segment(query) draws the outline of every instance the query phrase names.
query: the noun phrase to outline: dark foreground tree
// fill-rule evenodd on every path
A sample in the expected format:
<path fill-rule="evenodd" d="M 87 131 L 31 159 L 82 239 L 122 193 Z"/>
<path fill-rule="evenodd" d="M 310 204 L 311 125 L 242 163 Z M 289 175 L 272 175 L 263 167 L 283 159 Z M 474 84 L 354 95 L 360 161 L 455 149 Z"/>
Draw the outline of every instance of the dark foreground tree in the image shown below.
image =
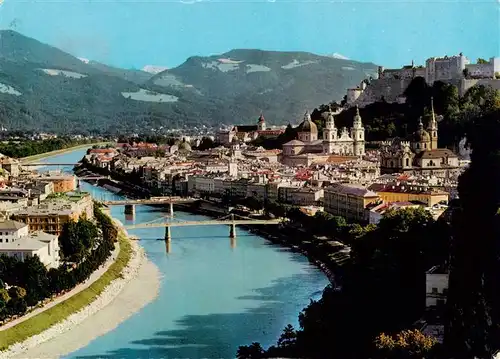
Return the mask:
<path fill-rule="evenodd" d="M 460 207 L 455 211 L 453 224 L 454 230 L 451 252 L 448 309 L 445 343 L 450 357 L 456 359 L 477 357 L 483 359 L 490 358 L 500 347 L 500 238 L 498 209 L 500 205 L 500 110 L 474 120 L 468 132 L 468 138 L 472 151 L 470 166 L 460 178 L 459 185 Z"/>

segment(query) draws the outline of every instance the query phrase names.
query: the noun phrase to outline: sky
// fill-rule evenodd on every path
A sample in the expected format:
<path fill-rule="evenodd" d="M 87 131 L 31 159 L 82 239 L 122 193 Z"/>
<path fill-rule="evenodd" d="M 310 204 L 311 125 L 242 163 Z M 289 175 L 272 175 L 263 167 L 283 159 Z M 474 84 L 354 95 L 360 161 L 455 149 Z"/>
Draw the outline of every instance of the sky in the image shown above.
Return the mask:
<path fill-rule="evenodd" d="M 4 0 L 0 0 L 0 29 L 11 29 L 62 49 L 74 55 L 125 68 L 141 68 L 146 65 L 174 67 L 181 64 L 190 56 L 220 54 L 235 48 L 256 48 L 265 50 L 306 51 L 322 55 L 341 54 L 355 60 L 375 63 L 390 68 L 412 63 L 423 64 L 426 58 L 433 56 L 455 55 L 461 52 L 472 60 L 500 55 L 500 0 L 347 0 L 317 1 L 285 0 L 134 0 Z"/>

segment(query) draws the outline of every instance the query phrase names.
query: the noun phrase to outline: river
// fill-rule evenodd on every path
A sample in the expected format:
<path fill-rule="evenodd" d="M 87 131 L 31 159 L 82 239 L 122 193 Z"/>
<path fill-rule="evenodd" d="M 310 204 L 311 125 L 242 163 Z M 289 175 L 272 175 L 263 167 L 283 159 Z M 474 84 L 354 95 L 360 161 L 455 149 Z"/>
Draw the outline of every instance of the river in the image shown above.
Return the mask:
<path fill-rule="evenodd" d="M 285 326 L 289 323 L 298 326 L 298 314 L 309 302 L 311 298 L 317 299 L 328 282 L 326 276 L 303 256 L 273 244 L 240 228 L 237 229 L 237 239 L 231 243 L 227 226 L 173 227 L 171 246 L 167 254 L 165 242 L 156 240 L 164 237 L 164 228 L 133 230 L 128 232 L 139 237 L 148 257 L 159 269 L 162 275 L 160 292 L 155 300 L 110 332 L 94 340 L 90 344 L 71 354 L 65 358 L 119 358 L 126 359 L 149 358 L 234 358 L 238 347 L 258 340 L 264 347 L 274 344 Z M 112 216 L 126 224 L 148 222 L 160 218 L 163 214 L 147 206 L 136 206 L 136 214 L 133 220 L 126 219 L 122 207 L 112 207 Z M 65 163 L 75 163 L 83 157 L 85 150 L 76 151 L 48 158 L 40 162 Z M 83 182 L 83 190 L 91 192 L 94 197 L 100 199 L 117 199 L 121 197 L 101 188 Z M 180 219 L 199 220 L 207 217 L 177 211 L 175 215 Z"/>

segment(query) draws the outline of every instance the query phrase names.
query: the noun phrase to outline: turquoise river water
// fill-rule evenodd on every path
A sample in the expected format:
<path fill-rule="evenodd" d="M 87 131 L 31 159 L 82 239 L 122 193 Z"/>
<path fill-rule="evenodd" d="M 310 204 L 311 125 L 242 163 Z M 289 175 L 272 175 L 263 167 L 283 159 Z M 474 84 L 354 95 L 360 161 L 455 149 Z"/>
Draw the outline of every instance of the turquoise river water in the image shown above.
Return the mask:
<path fill-rule="evenodd" d="M 234 358 L 238 346 L 258 341 L 264 346 L 274 344 L 285 326 L 289 323 L 298 326 L 298 312 L 313 299 L 320 297 L 322 290 L 328 283 L 326 276 L 303 256 L 271 243 L 238 227 L 236 243 L 231 243 L 227 226 L 173 228 L 171 247 L 167 254 L 165 242 L 156 239 L 164 237 L 164 228 L 133 230 L 128 232 L 139 237 L 148 257 L 159 269 L 162 275 L 159 296 L 140 311 L 122 323 L 114 330 L 94 340 L 87 346 L 67 356 L 66 358 L 120 358 L 127 359 L 150 358 Z M 160 218 L 163 214 L 147 206 L 137 206 L 135 218 L 126 220 L 122 206 L 112 208 L 112 215 L 125 224 L 148 222 Z M 81 159 L 86 151 L 78 150 L 69 153 L 48 158 L 43 161 L 55 163 L 73 163 Z M 106 190 L 84 183 L 83 190 L 90 191 L 95 198 L 102 199 L 122 198 Z M 205 219 L 204 216 L 176 212 L 177 218 L 189 220 Z"/>

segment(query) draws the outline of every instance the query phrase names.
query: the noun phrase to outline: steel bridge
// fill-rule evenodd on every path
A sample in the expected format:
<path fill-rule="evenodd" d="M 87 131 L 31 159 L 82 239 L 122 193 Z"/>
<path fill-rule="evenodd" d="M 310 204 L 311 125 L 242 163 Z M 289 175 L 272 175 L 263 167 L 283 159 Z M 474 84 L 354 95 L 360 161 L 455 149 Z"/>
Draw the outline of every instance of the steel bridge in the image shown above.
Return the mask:
<path fill-rule="evenodd" d="M 240 216 L 236 216 L 240 219 L 236 219 L 234 214 L 230 214 L 228 215 L 217 219 L 197 221 L 155 222 L 143 223 L 123 226 L 126 229 L 137 229 L 158 228 L 165 227 L 165 240 L 170 241 L 172 237 L 171 232 L 171 227 L 203 226 L 212 225 L 230 225 L 230 231 L 229 238 L 236 238 L 236 225 L 278 225 L 284 223 L 285 219 L 256 219 Z"/>

